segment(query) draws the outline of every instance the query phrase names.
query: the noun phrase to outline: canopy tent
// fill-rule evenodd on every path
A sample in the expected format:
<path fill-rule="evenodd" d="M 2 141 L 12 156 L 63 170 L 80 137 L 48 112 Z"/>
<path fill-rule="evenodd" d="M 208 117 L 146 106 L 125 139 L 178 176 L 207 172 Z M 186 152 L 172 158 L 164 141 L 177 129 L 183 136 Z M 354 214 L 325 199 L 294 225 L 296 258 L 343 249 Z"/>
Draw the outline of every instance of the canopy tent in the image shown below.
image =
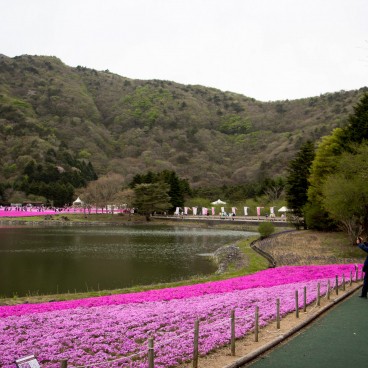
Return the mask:
<path fill-rule="evenodd" d="M 278 211 L 279 212 L 287 212 L 290 210 L 285 206 L 281 207 Z"/>
<path fill-rule="evenodd" d="M 73 203 L 73 205 L 83 205 L 84 202 L 78 197 Z"/>
<path fill-rule="evenodd" d="M 211 204 L 216 205 L 222 204 L 226 204 L 226 202 L 222 201 L 219 199 L 217 201 L 211 202 Z"/>

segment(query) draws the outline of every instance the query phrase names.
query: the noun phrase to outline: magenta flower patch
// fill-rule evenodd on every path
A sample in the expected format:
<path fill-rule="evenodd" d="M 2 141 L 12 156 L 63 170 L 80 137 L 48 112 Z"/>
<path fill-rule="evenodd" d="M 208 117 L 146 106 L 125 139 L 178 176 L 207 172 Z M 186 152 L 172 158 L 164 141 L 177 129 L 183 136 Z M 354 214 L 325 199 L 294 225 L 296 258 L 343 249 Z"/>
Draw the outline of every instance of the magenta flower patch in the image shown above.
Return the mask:
<path fill-rule="evenodd" d="M 14 359 L 34 353 L 43 367 L 60 367 L 59 360 L 68 359 L 68 366 L 79 366 L 117 360 L 122 363 L 127 356 L 125 365 L 133 367 L 147 367 L 147 339 L 153 336 L 155 343 L 155 365 L 163 367 L 169 367 L 191 358 L 193 347 L 193 329 L 195 320 L 200 319 L 200 353 L 205 354 L 214 349 L 230 342 L 230 313 L 234 308 L 236 316 L 236 333 L 239 338 L 254 328 L 254 309 L 257 304 L 260 309 L 260 324 L 264 325 L 275 318 L 275 300 L 280 297 L 282 316 L 295 309 L 295 289 L 302 295 L 304 286 L 308 287 L 307 299 L 309 303 L 316 299 L 318 281 L 321 285 L 321 294 L 326 293 L 327 279 L 334 285 L 336 274 L 341 280 L 343 273 L 348 280 L 351 271 L 355 273 L 355 265 L 330 265 L 328 266 L 290 266 L 265 270 L 252 275 L 227 280 L 196 285 L 143 292 L 85 299 L 74 301 L 0 307 L 0 366 L 6 368 L 14 367 Z M 118 366 L 110 363 L 109 367 Z"/>

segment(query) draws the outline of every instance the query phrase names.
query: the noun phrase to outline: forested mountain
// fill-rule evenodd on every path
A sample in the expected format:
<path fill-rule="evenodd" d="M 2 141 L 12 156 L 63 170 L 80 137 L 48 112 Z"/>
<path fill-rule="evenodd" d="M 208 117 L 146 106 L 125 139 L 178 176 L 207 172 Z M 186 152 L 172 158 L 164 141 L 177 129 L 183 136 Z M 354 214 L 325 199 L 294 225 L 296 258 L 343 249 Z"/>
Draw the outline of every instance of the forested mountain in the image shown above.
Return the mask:
<path fill-rule="evenodd" d="M 183 85 L 169 81 L 151 80 L 147 81 L 130 79 L 105 71 L 98 71 L 79 66 L 75 68 L 67 66 L 56 57 L 34 56 L 25 55 L 11 58 L 0 54 L 0 182 L 13 182 L 22 178 L 30 169 L 30 165 L 53 166 L 60 172 L 87 173 L 81 180 L 90 180 L 94 175 L 93 169 L 99 175 L 114 172 L 122 174 L 128 184 L 136 174 L 150 171 L 174 170 L 181 178 L 186 178 L 193 187 L 237 184 L 282 175 L 289 161 L 306 140 L 314 141 L 327 134 L 334 128 L 345 124 L 348 116 L 366 88 L 353 91 L 342 91 L 309 98 L 290 101 L 262 102 L 242 95 L 194 85 Z M 34 167 L 30 175 L 35 175 Z"/>

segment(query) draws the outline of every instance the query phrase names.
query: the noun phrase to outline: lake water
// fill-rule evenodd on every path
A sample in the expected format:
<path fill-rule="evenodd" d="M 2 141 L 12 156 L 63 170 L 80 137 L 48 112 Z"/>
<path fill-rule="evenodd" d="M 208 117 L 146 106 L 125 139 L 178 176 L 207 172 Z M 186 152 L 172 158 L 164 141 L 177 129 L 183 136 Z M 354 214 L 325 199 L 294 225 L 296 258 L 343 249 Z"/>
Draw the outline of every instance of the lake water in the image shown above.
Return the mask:
<path fill-rule="evenodd" d="M 221 246 L 234 243 L 240 239 L 255 234 L 250 232 L 207 229 L 144 225 L 117 227 L 35 227 L 27 226 L 0 226 L 0 297 L 17 295 L 22 296 L 28 294 L 45 294 L 112 289 L 185 279 L 195 275 L 207 275 L 216 271 L 216 267 L 204 254 L 211 253 Z"/>

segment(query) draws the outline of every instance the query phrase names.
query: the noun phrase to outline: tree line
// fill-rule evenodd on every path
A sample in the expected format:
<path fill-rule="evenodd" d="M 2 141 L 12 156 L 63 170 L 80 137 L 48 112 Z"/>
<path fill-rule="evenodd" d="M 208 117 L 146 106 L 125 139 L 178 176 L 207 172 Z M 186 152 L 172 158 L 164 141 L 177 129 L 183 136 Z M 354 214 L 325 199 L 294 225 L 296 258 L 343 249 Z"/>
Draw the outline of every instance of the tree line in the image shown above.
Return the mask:
<path fill-rule="evenodd" d="M 293 210 L 292 215 L 302 221 L 299 225 L 319 230 L 332 230 L 341 229 L 347 232 L 353 243 L 360 234 L 368 235 L 368 136 L 368 95 L 366 92 L 354 108 L 354 112 L 350 115 L 346 126 L 334 129 L 331 134 L 323 137 L 316 146 L 311 142 L 305 143 L 295 157 L 289 164 L 286 188 L 286 197 L 289 208 Z"/>

